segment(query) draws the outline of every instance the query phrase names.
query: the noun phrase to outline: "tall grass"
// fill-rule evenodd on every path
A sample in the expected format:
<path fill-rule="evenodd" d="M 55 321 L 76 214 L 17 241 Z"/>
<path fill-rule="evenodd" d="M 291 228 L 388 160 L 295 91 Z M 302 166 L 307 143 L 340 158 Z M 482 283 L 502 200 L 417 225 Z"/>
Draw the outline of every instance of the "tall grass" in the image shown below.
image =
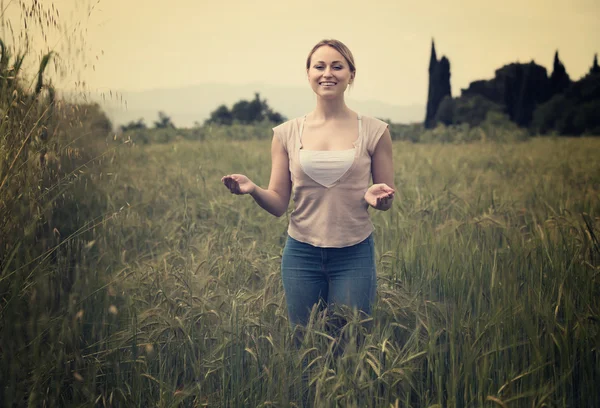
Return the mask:
<path fill-rule="evenodd" d="M 28 326 L 30 345 L 11 348 L 13 381 L 4 401 L 59 401 L 64 405 L 287 406 L 300 403 L 304 389 L 317 406 L 585 406 L 599 397 L 595 386 L 600 370 L 598 355 L 598 187 L 597 140 L 536 139 L 522 144 L 420 145 L 394 144 L 398 198 L 391 212 L 374 214 L 378 260 L 379 298 L 372 320 L 362 321 L 346 311 L 341 335 L 331 330 L 331 316 L 315 316 L 298 349 L 288 323 L 278 267 L 288 219 L 275 219 L 263 212 L 247 197 L 233 197 L 219 184 L 220 175 L 233 171 L 251 173 L 260 184 L 267 184 L 269 172 L 268 141 L 180 143 L 117 150 L 103 165 L 103 172 L 81 203 L 103 202 L 112 218 L 96 226 L 85 239 L 70 240 L 65 256 L 37 267 L 32 276 L 62 275 L 71 270 L 72 286 L 38 285 L 35 296 L 23 290 L 14 299 L 31 300 L 56 296 L 67 299 L 53 319 L 35 308 L 25 317 L 12 308 L 6 327 Z M 76 251 L 77 256 L 69 259 L 68 250 Z"/>
<path fill-rule="evenodd" d="M 82 340 L 92 338 L 96 332 L 80 326 L 82 298 L 100 299 L 95 291 L 107 281 L 103 270 L 93 270 L 99 258 L 91 253 L 95 229 L 103 220 L 110 219 L 104 198 L 95 193 L 94 185 L 101 177 L 99 164 L 105 154 L 97 151 L 98 140 L 104 140 L 106 129 L 97 127 L 97 120 L 106 118 L 95 106 L 69 104 L 58 98 L 49 73 L 60 71 L 60 59 L 54 50 L 49 50 L 37 58 L 31 50 L 32 32 L 47 33 L 65 28 L 57 22 L 58 12 L 54 6 L 35 1 L 4 2 L 0 17 L 6 38 L 0 38 L 0 377 L 0 406 L 36 406 L 63 405 L 69 401 L 73 379 L 79 376 L 71 367 L 79 351 Z M 19 33 L 16 21 L 5 21 L 5 13 L 9 7 L 17 7 L 26 28 Z"/>
<path fill-rule="evenodd" d="M 588 406 L 598 400 L 599 276 L 598 217 L 599 165 L 594 158 L 600 149 L 598 140 L 535 139 L 521 144 L 422 145 L 394 144 L 398 198 L 391 212 L 375 214 L 379 295 L 373 317 L 362 320 L 348 311 L 340 311 L 346 323 L 338 333 L 330 326 L 336 316 L 315 315 L 298 348 L 288 324 L 278 265 L 285 236 L 286 218 L 275 219 L 260 210 L 248 197 L 232 197 L 219 183 L 220 175 L 233 171 L 251 173 L 260 184 L 267 184 L 269 172 L 268 141 L 179 143 L 138 147 L 116 153 L 105 171 L 109 174 L 93 193 L 104 197 L 117 216 L 97 231 L 85 254 L 107 270 L 105 285 L 92 293 L 80 274 L 76 308 L 72 307 L 61 329 L 45 339 L 66 354 L 58 367 L 39 366 L 33 371 L 46 388 L 52 384 L 57 391 L 51 395 L 67 405 L 220 406 L 292 406 L 300 404 L 304 393 L 317 406 L 547 406 Z"/>

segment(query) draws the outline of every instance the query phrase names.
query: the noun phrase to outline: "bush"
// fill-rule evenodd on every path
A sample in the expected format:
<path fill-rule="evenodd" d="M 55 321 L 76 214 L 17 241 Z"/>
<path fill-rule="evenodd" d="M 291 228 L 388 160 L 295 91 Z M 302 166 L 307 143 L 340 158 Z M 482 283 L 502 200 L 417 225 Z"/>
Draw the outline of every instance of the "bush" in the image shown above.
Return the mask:
<path fill-rule="evenodd" d="M 511 121 L 508 115 L 493 110 L 488 112 L 485 119 L 479 127 L 484 133 L 483 141 L 510 142 L 524 141 L 530 138 L 527 130 L 518 126 L 518 125 Z"/>
<path fill-rule="evenodd" d="M 389 123 L 389 128 L 392 140 L 398 140 L 414 142 L 419 142 L 421 134 L 425 131 L 424 127 L 422 123 L 404 124 L 395 124 L 388 121 L 386 122 Z"/>
<path fill-rule="evenodd" d="M 480 125 L 486 118 L 489 112 L 501 113 L 503 107 L 480 95 L 476 94 L 474 95 L 462 96 L 458 98 L 445 97 L 439 107 L 435 117 L 437 123 L 441 123 L 445 125 L 456 125 L 465 123 L 472 127 Z"/>
<path fill-rule="evenodd" d="M 529 137 L 527 130 L 521 128 L 509 119 L 507 115 L 492 110 L 487 113 L 485 120 L 481 122 L 479 126 L 471 126 L 466 123 L 447 126 L 439 123 L 434 129 L 424 130 L 419 136 L 418 141 L 422 143 L 461 143 L 484 142 L 489 141 L 506 143 L 511 142 L 526 141 Z"/>

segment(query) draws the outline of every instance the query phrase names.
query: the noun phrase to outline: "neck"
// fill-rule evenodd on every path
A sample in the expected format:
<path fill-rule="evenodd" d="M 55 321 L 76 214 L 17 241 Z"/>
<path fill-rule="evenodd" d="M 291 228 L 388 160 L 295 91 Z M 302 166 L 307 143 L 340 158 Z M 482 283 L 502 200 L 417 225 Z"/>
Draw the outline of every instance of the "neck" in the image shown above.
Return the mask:
<path fill-rule="evenodd" d="M 317 104 L 315 110 L 311 113 L 312 119 L 320 120 L 337 119 L 342 118 L 348 116 L 352 114 L 352 112 L 346 105 L 343 97 L 334 99 L 324 99 L 317 96 Z"/>

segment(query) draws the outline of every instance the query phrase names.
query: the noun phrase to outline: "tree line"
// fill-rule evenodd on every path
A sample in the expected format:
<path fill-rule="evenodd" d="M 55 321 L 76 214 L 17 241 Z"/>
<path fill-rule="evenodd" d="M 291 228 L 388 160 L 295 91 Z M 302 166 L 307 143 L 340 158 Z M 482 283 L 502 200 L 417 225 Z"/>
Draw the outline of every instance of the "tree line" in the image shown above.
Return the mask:
<path fill-rule="evenodd" d="M 538 134 L 556 133 L 562 135 L 600 134 L 600 88 L 600 69 L 596 54 L 588 73 L 582 78 L 576 81 L 571 80 L 557 50 L 555 54 L 552 73 L 548 76 L 546 69 L 532 61 L 528 63 L 510 63 L 496 70 L 494 78 L 487 80 L 478 80 L 470 83 L 469 87 L 461 90 L 461 97 L 451 97 L 450 75 L 450 61 L 444 56 L 438 60 L 434 42 L 432 41 L 429 75 L 428 99 L 424 127 L 431 129 L 440 124 L 451 125 L 466 123 L 472 126 L 480 125 L 491 113 L 502 115 L 522 128 Z"/>
<path fill-rule="evenodd" d="M 158 111 L 158 120 L 154 122 L 154 128 L 159 129 L 174 129 L 175 125 L 170 117 L 163 111 Z M 141 118 L 136 121 L 132 121 L 125 125 L 121 125 L 120 128 L 123 132 L 131 130 L 142 129 L 148 129 L 143 118 Z"/>
<path fill-rule="evenodd" d="M 254 99 L 250 100 L 241 100 L 235 103 L 230 110 L 226 105 L 221 105 L 211 112 L 209 118 L 205 120 L 204 125 L 214 124 L 219 125 L 231 125 L 235 123 L 244 124 L 252 124 L 267 121 L 276 124 L 284 122 L 287 118 L 272 109 L 268 104 L 267 99 L 261 99 L 259 93 L 255 93 Z M 161 129 L 175 128 L 175 125 L 170 117 L 162 111 L 158 113 L 159 117 L 154 123 L 154 128 Z M 143 129 L 148 129 L 142 117 L 141 118 L 136 121 L 132 121 L 127 124 L 120 127 L 123 132 L 130 130 Z"/>

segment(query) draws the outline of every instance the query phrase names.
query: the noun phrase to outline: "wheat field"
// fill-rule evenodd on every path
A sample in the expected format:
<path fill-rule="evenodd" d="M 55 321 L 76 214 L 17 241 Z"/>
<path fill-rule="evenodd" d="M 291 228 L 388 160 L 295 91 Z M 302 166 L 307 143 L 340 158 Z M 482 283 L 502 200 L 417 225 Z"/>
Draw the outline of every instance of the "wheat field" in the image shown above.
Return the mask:
<path fill-rule="evenodd" d="M 5 265 L 1 281 L 3 292 L 1 368 L 4 406 L 102 406 L 279 407 L 300 406 L 303 395 L 314 407 L 587 407 L 600 400 L 600 242 L 600 139 L 535 138 L 516 143 L 424 144 L 394 142 L 396 199 L 390 212 L 372 212 L 377 256 L 378 300 L 372 317 L 361 320 L 348 309 L 335 316 L 315 314 L 298 347 L 288 323 L 279 267 L 287 225 L 287 214 L 278 219 L 261 210 L 248 196 L 232 196 L 219 181 L 223 174 L 242 172 L 266 187 L 270 171 L 269 140 L 205 140 L 143 145 L 113 142 L 102 146 L 99 163 L 81 168 L 79 177 L 67 183 L 54 208 L 74 223 L 69 229 L 57 224 L 45 256 Z M 332 319 L 343 318 L 342 330 L 332 331 Z"/>

